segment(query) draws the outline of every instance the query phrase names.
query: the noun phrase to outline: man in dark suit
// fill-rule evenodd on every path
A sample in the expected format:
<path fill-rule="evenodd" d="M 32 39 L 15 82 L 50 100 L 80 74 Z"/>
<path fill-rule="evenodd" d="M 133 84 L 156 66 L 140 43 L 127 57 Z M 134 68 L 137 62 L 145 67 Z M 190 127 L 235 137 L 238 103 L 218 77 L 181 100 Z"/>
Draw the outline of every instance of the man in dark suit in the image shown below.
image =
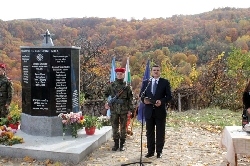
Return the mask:
<path fill-rule="evenodd" d="M 142 102 L 145 104 L 145 112 L 144 112 L 146 123 L 146 130 L 147 144 L 148 152 L 145 157 L 153 157 L 156 150 L 157 155 L 157 159 L 162 157 L 162 152 L 164 145 L 165 141 L 165 137 L 166 115 L 167 117 L 166 107 L 167 103 L 172 99 L 171 93 L 171 89 L 169 81 L 163 78 L 160 78 L 160 68 L 158 65 L 154 65 L 151 72 L 152 76 L 153 77 L 148 80 L 144 81 L 141 90 L 140 94 Z M 155 125 L 156 127 L 156 131 L 155 130 Z"/>

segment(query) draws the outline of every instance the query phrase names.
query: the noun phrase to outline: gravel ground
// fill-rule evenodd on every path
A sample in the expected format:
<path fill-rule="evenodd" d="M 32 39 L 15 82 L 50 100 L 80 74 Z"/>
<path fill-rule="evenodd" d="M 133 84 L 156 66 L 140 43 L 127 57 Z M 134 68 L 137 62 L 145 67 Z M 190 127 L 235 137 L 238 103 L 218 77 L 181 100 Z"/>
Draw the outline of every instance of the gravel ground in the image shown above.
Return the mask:
<path fill-rule="evenodd" d="M 131 165 L 142 165 L 141 163 L 146 166 L 225 166 L 226 164 L 223 158 L 225 157 L 226 150 L 219 147 L 221 135 L 220 133 L 212 133 L 206 130 L 196 127 L 190 127 L 176 128 L 168 127 L 166 130 L 166 140 L 163 152 L 163 156 L 161 159 L 157 159 L 156 156 L 152 157 L 148 159 L 144 157 L 147 152 L 145 131 L 141 132 L 141 129 L 137 127 L 133 129 L 133 135 L 128 137 L 126 141 L 126 151 L 121 152 L 119 151 L 113 152 L 111 149 L 114 141 L 110 140 L 103 144 L 97 149 L 90 154 L 76 166 L 117 166 L 130 163 L 137 162 L 137 164 L 128 164 Z M 27 165 L 31 166 L 42 165 L 67 166 L 71 166 L 76 165 L 71 163 L 62 163 L 48 160 L 44 161 L 39 161 L 32 159 L 28 157 L 24 158 L 10 158 L 0 157 L 0 166 L 14 166 Z M 246 165 L 244 166 L 250 165 L 250 159 L 246 156 L 238 155 L 238 165 L 241 166 Z M 142 132 L 142 147 L 141 144 L 141 134 Z M 141 156 L 141 146 L 142 148 L 142 159 Z"/>

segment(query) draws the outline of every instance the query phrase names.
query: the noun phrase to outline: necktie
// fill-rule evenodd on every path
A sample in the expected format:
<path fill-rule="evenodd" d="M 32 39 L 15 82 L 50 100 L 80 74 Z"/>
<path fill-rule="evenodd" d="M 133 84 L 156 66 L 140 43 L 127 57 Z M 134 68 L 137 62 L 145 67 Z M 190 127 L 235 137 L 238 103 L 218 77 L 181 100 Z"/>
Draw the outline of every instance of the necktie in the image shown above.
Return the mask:
<path fill-rule="evenodd" d="M 155 93 L 157 86 L 157 81 L 156 79 L 153 85 L 153 95 L 155 95 Z"/>

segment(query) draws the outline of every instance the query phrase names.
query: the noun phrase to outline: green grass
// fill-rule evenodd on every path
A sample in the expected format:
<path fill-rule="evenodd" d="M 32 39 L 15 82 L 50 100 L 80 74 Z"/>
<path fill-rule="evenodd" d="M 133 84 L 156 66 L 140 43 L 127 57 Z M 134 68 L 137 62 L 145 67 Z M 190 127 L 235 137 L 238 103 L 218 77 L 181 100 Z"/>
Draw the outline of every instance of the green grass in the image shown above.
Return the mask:
<path fill-rule="evenodd" d="M 241 116 L 242 112 L 235 112 L 228 110 L 223 110 L 215 108 L 207 108 L 209 109 L 197 110 L 190 110 L 183 112 L 176 112 L 172 111 L 168 112 L 167 122 L 167 126 L 172 127 L 177 127 L 184 126 L 184 125 L 201 127 L 205 129 L 217 132 L 219 132 L 226 126 L 231 126 L 235 125 L 237 126 L 241 126 Z"/>
<path fill-rule="evenodd" d="M 167 127 L 170 127 L 179 128 L 184 126 L 199 127 L 212 132 L 221 132 L 224 128 L 226 126 L 241 126 L 241 116 L 242 112 L 236 112 L 224 109 L 223 110 L 216 108 L 206 108 L 208 109 L 196 110 L 190 110 L 182 112 L 172 111 L 168 111 L 167 122 Z M 141 123 L 135 119 L 133 125 L 133 127 L 140 127 Z"/>

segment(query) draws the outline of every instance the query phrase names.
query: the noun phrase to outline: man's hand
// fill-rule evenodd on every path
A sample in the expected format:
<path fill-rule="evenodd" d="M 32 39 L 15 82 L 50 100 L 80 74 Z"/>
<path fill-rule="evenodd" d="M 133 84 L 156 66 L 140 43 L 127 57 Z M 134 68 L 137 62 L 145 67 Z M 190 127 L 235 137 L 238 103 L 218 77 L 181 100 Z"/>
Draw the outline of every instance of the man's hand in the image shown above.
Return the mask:
<path fill-rule="evenodd" d="M 107 104 L 109 103 L 105 103 L 105 109 L 110 109 L 109 105 Z"/>
<path fill-rule="evenodd" d="M 248 108 L 247 111 L 250 115 L 250 108 Z"/>
<path fill-rule="evenodd" d="M 145 99 L 144 100 L 144 104 L 151 104 L 151 102 L 149 100 Z"/>
<path fill-rule="evenodd" d="M 161 105 L 161 100 L 156 100 L 156 102 L 155 106 L 158 107 Z"/>

